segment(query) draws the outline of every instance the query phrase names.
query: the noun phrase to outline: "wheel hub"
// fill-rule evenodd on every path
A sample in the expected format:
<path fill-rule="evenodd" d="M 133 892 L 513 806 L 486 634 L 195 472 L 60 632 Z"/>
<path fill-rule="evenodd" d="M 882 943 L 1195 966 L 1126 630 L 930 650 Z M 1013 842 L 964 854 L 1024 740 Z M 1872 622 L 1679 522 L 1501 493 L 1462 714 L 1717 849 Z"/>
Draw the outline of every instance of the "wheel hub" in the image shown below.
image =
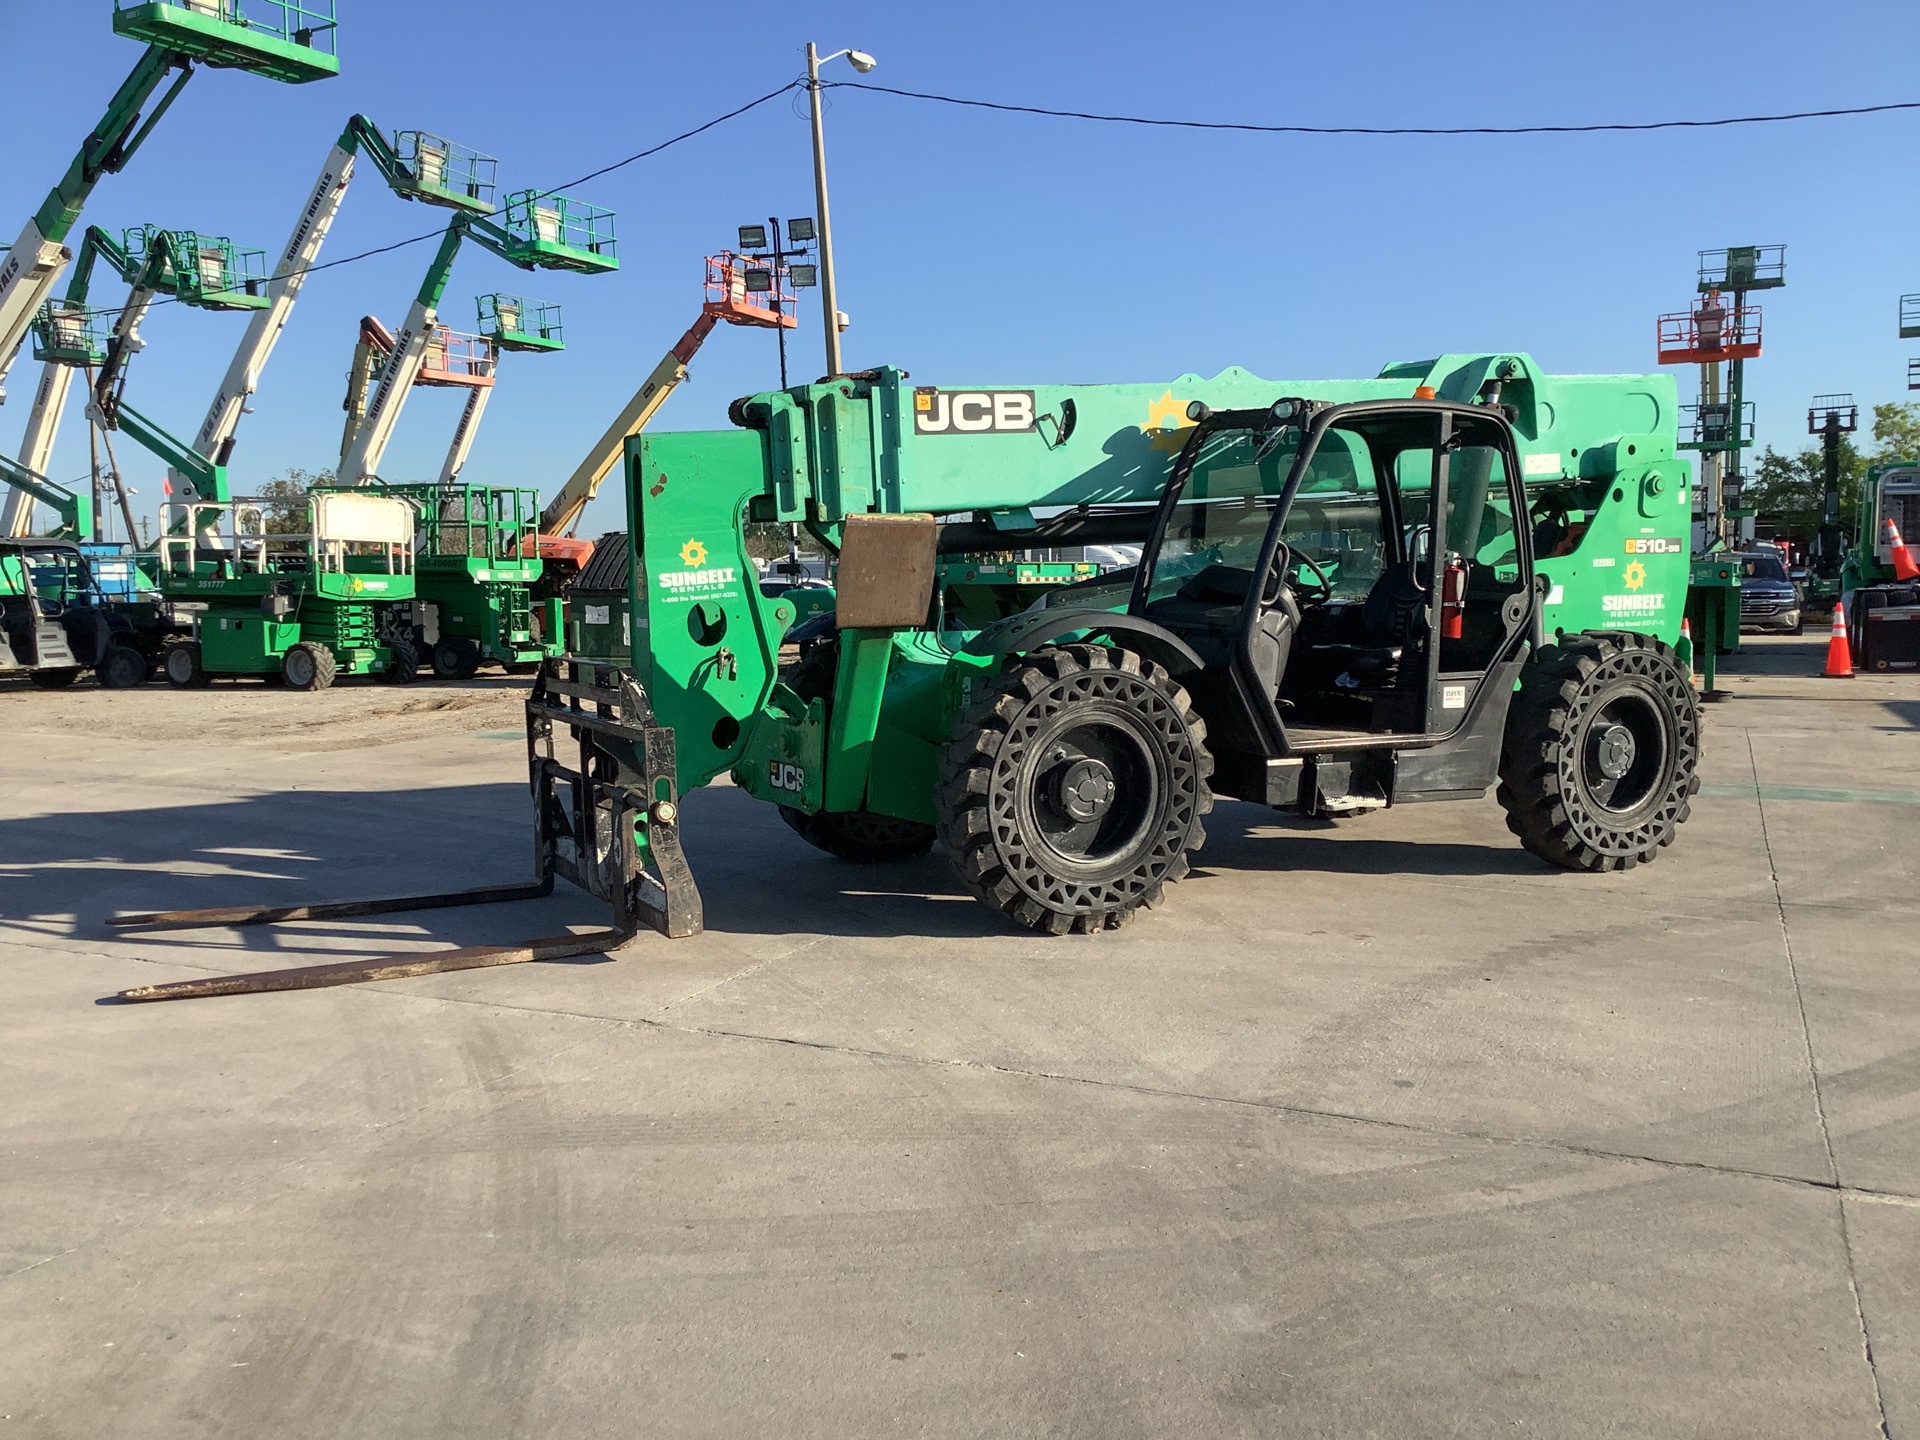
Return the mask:
<path fill-rule="evenodd" d="M 1611 780 L 1617 780 L 1626 775 L 1633 765 L 1638 747 L 1632 732 L 1626 725 L 1615 723 L 1597 731 L 1595 737 L 1595 762 L 1602 775 Z"/>
<path fill-rule="evenodd" d="M 1113 806 L 1116 788 L 1112 771 L 1103 761 L 1091 758 L 1080 758 L 1061 770 L 1055 780 L 1052 799 L 1059 810 L 1074 821 L 1082 823 L 1102 818 Z"/>

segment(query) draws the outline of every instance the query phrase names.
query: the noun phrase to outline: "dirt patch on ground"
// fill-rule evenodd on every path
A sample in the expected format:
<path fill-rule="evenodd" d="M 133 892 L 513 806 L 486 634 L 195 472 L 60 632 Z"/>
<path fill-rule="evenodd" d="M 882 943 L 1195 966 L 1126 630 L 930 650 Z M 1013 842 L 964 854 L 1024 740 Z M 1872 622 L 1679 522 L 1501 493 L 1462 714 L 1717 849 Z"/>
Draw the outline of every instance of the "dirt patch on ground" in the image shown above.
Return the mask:
<path fill-rule="evenodd" d="M 215 740 L 299 752 L 328 751 L 417 740 L 437 733 L 460 734 L 483 730 L 517 730 L 523 725 L 523 703 L 532 681 L 524 677 L 480 677 L 464 682 L 423 681 L 403 687 L 357 681 L 310 694 L 250 681 L 217 681 L 201 690 L 181 690 L 159 682 L 131 691 L 110 691 L 86 680 L 64 691 L 42 691 L 23 681 L 0 685 L 0 705 L 6 706 L 16 733 L 133 734 L 153 738 Z"/>

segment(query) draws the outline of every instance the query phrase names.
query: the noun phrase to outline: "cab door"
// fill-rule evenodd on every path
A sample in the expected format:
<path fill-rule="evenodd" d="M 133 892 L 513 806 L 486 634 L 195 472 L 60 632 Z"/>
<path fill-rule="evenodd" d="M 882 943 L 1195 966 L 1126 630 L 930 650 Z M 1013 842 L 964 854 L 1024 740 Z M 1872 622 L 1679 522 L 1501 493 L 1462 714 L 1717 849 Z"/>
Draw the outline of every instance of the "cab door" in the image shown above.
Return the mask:
<path fill-rule="evenodd" d="M 1409 516 L 1407 545 L 1430 588 L 1428 665 L 1422 742 L 1400 751 L 1393 795 L 1397 802 L 1482 792 L 1495 781 L 1508 706 L 1534 630 L 1532 558 L 1526 528 L 1515 520 L 1526 512 L 1512 432 L 1497 410 L 1477 409 L 1445 411 L 1442 440 L 1432 458 L 1430 504 L 1424 522 Z"/>

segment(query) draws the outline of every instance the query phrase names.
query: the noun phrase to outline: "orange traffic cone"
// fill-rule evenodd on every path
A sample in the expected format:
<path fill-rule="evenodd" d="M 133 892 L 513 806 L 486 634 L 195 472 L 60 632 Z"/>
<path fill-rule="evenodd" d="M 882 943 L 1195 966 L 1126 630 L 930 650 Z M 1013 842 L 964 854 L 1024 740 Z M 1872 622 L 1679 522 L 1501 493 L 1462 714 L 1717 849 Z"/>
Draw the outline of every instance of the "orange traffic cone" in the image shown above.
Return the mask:
<path fill-rule="evenodd" d="M 1920 578 L 1920 564 L 1916 564 L 1907 545 L 1903 540 L 1897 525 L 1890 516 L 1883 521 L 1882 544 L 1889 547 L 1896 580 L 1903 582 Z"/>
<path fill-rule="evenodd" d="M 1831 633 L 1825 670 L 1822 675 L 1826 678 L 1851 678 L 1854 674 L 1846 622 L 1841 605 L 1836 603 L 1833 613 Z"/>

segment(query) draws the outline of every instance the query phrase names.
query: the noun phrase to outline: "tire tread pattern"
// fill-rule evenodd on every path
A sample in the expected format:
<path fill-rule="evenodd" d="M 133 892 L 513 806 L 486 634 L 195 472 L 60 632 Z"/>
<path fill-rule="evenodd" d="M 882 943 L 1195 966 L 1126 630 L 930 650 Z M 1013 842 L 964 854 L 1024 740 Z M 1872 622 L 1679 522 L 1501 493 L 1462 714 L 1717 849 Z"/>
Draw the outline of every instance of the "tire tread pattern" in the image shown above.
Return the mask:
<path fill-rule="evenodd" d="M 1139 909 L 1160 903 L 1167 885 L 1188 874 L 1188 854 L 1205 844 L 1204 820 L 1214 801 L 1208 782 L 1214 765 L 1206 746 L 1206 728 L 1186 692 L 1163 667 L 1133 651 L 1112 645 L 1079 643 L 1037 650 L 1006 671 L 992 692 L 958 719 L 954 739 L 941 753 L 937 802 L 940 838 L 960 883 L 973 896 L 1026 928 L 1048 934 L 1089 933 L 1128 925 Z M 1027 853 L 1008 811 L 1005 780 L 1028 735 L 1077 694 L 1122 698 L 1141 709 L 1157 728 L 1173 762 L 1167 818 L 1145 857 L 1130 870 L 1108 881 L 1089 882 L 1049 875 L 1037 857 Z"/>
<path fill-rule="evenodd" d="M 1497 796 L 1509 829 L 1529 852 L 1560 868 L 1600 872 L 1627 870 L 1655 859 L 1689 817 L 1691 797 L 1698 791 L 1700 710 L 1684 666 L 1673 649 L 1655 637 L 1629 632 L 1586 632 L 1546 645 L 1525 669 L 1508 718 Z M 1609 682 L 1630 676 L 1658 691 L 1678 734 L 1667 769 L 1651 802 L 1632 824 L 1615 824 L 1585 801 L 1577 780 L 1581 728 L 1592 701 Z"/>

